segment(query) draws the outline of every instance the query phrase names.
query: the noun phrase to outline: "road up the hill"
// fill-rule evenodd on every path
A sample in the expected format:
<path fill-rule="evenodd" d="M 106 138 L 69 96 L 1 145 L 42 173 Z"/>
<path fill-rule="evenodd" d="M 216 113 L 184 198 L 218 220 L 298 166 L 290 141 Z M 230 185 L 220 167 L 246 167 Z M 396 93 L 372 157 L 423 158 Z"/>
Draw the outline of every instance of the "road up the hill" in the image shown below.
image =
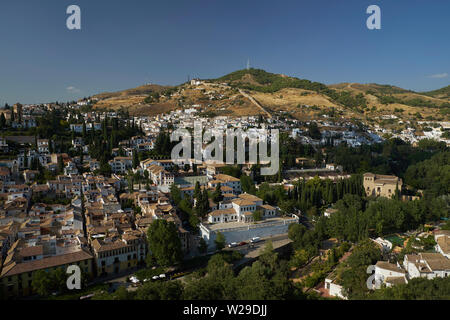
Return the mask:
<path fill-rule="evenodd" d="M 241 94 L 245 97 L 249 99 L 252 103 L 260 109 L 270 118 L 272 118 L 272 115 L 258 102 L 250 95 L 245 92 L 241 89 L 239 89 L 240 94 Z"/>

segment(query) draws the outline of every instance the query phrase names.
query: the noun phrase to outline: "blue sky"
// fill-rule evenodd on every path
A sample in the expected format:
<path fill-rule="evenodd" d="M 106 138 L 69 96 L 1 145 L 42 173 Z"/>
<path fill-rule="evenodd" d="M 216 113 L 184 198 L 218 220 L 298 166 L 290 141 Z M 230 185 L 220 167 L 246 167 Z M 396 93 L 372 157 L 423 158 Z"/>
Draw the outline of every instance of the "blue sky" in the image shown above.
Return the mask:
<path fill-rule="evenodd" d="M 326 83 L 351 82 L 391 84 L 418 91 L 437 89 L 449 85 L 450 61 L 450 18 L 450 0 L 390 0 L 386 1 L 368 0 L 294 0 L 290 1 L 242 0 L 126 0 L 26 0 L 5 1 L 0 2 L 0 103 L 34 103 L 69 100 L 102 92 L 131 88 L 149 82 L 161 84 L 180 84 L 190 77 L 213 78 L 243 68 L 249 58 L 252 67 Z M 82 30 L 71 31 L 66 28 L 66 8 L 72 4 L 80 5 L 82 15 Z M 366 26 L 366 8 L 373 3 L 379 5 L 382 11 L 382 30 L 368 30 Z"/>

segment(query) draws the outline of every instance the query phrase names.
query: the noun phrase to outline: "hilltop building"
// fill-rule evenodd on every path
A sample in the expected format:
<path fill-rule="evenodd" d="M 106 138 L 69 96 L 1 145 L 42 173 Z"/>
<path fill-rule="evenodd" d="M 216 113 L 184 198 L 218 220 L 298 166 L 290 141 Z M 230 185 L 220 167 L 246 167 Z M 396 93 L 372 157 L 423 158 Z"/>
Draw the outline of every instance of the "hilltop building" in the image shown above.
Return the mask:
<path fill-rule="evenodd" d="M 396 190 L 401 191 L 403 183 L 401 179 L 395 176 L 387 175 L 379 175 L 370 173 L 366 173 L 363 177 L 363 183 L 365 191 L 367 196 L 376 196 L 387 197 L 389 198 L 395 195 Z"/>

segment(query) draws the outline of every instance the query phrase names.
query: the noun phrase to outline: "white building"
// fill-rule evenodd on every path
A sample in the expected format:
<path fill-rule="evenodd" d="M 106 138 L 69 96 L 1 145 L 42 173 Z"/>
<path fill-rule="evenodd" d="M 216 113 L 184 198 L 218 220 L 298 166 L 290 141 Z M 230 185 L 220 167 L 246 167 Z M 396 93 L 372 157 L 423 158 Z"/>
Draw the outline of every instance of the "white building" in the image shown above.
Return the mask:
<path fill-rule="evenodd" d="M 433 279 L 438 277 L 442 277 L 441 278 L 450 276 L 450 259 L 447 258 L 440 253 L 420 253 L 416 255 L 405 255 L 403 265 L 408 274 L 409 279 L 420 277 L 422 278 Z"/>
<path fill-rule="evenodd" d="M 375 267 L 375 283 L 385 284 L 387 287 L 391 287 L 393 285 L 403 283 L 407 283 L 406 275 L 406 271 L 399 266 L 401 265 L 392 264 L 388 262 L 382 261 L 378 261 Z"/>
<path fill-rule="evenodd" d="M 253 222 L 253 213 L 258 210 L 260 210 L 262 214 L 262 219 L 274 217 L 277 215 L 277 209 L 269 205 L 263 205 L 263 200 L 255 196 L 246 193 L 238 196 L 238 198 L 231 200 L 231 203 L 220 204 L 219 209 L 211 212 L 208 216 L 208 221 L 211 223 L 243 222 L 246 223 Z"/>
<path fill-rule="evenodd" d="M 328 291 L 328 294 L 333 297 L 337 297 L 342 299 L 347 300 L 347 297 L 345 296 L 343 287 L 335 282 L 335 275 L 336 274 L 332 273 L 325 279 L 325 289 L 329 290 Z"/>
<path fill-rule="evenodd" d="M 127 172 L 127 170 L 131 169 L 132 167 L 132 158 L 130 157 L 115 157 L 114 159 L 109 161 L 109 165 L 110 165 L 113 172 L 116 173 L 121 173 L 123 174 Z"/>
<path fill-rule="evenodd" d="M 208 182 L 208 186 L 211 188 L 215 188 L 219 183 L 223 186 L 227 186 L 233 189 L 233 193 L 235 194 L 239 194 L 242 192 L 240 179 L 227 175 L 223 174 L 217 174 L 214 179 Z"/>
<path fill-rule="evenodd" d="M 380 238 L 374 239 L 376 240 L 372 239 L 371 240 L 378 244 L 381 248 L 383 252 L 383 253 L 387 253 L 391 251 L 393 246 L 391 242 L 385 239 L 383 239 L 379 237 Z"/>
<path fill-rule="evenodd" d="M 149 172 L 149 176 L 153 183 L 160 186 L 169 186 L 173 184 L 175 179 L 173 174 L 165 170 L 162 166 L 156 165 L 152 165 L 145 169 Z"/>
<path fill-rule="evenodd" d="M 436 251 L 440 253 L 447 258 L 450 259 L 450 230 L 440 230 L 435 233 L 436 248 L 435 246 Z"/>
<path fill-rule="evenodd" d="M 47 139 L 38 139 L 37 142 L 38 152 L 41 153 L 49 153 L 49 140 Z"/>

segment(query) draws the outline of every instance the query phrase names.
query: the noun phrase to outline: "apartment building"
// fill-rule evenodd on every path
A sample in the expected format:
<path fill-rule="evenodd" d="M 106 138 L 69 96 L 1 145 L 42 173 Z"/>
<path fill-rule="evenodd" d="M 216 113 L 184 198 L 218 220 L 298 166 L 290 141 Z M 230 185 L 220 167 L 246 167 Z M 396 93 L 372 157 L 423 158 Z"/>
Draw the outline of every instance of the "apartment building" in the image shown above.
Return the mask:
<path fill-rule="evenodd" d="M 49 140 L 47 139 L 39 139 L 37 140 L 37 144 L 38 152 L 41 153 L 49 153 Z"/>
<path fill-rule="evenodd" d="M 152 165 L 147 168 L 147 169 L 149 173 L 149 176 L 153 183 L 160 186 L 169 186 L 173 184 L 175 179 L 174 175 L 164 169 L 164 167 L 157 165 Z"/>
<path fill-rule="evenodd" d="M 114 274 L 118 274 L 124 271 L 137 267 L 139 263 L 145 261 L 146 252 L 145 243 L 141 237 L 130 232 L 126 234 L 122 235 L 121 239 L 115 240 L 106 238 L 104 239 L 99 238 L 92 241 L 92 247 L 94 252 L 96 272 L 98 276 L 102 276 Z"/>
<path fill-rule="evenodd" d="M 127 170 L 131 169 L 132 167 L 132 157 L 115 157 L 114 159 L 109 161 L 109 165 L 110 165 L 113 172 L 123 174 L 127 172 Z"/>

